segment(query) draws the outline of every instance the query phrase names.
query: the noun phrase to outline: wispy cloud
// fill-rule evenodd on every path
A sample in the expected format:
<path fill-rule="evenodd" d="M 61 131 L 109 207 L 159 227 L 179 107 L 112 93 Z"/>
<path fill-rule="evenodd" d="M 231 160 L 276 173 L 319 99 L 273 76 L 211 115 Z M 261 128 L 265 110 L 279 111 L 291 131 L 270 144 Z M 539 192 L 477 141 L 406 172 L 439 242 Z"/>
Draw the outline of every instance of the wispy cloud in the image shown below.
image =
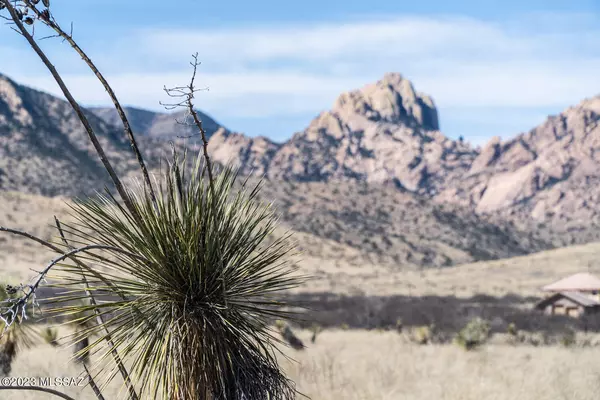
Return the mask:
<path fill-rule="evenodd" d="M 366 20 L 289 26 L 251 27 L 221 30 L 185 29 L 142 29 L 121 38 L 115 46 L 91 50 L 125 103 L 157 109 L 159 100 L 166 100 L 161 87 L 184 84 L 189 78 L 188 61 L 192 52 L 198 50 L 203 61 L 198 82 L 211 90 L 199 98 L 199 105 L 221 119 L 251 117 L 275 118 L 314 113 L 329 106 L 340 92 L 360 87 L 379 78 L 387 71 L 399 71 L 414 82 L 416 89 L 431 94 L 440 108 L 442 121 L 453 116 L 444 114 L 444 110 L 467 110 L 522 107 L 558 109 L 600 92 L 600 30 L 597 17 L 583 14 L 538 14 L 500 22 L 492 22 L 457 16 L 438 16 L 426 17 L 408 16 L 371 18 Z M 84 74 L 65 65 L 67 80 L 83 103 L 94 104 L 106 103 L 105 93 L 90 74 Z M 56 86 L 44 75 L 34 76 L 16 71 L 5 71 L 26 83 L 57 93 Z"/>

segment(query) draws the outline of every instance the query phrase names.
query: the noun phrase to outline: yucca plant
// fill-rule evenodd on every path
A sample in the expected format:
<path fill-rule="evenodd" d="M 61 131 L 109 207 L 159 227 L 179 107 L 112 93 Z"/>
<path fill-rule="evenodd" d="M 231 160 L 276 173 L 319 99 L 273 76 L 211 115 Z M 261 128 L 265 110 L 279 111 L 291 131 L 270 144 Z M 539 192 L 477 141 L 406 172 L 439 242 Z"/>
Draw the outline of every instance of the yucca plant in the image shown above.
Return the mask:
<path fill-rule="evenodd" d="M 294 249 L 287 237 L 269 240 L 278 221 L 271 206 L 258 201 L 259 185 L 234 191 L 238 171 L 230 166 L 214 173 L 207 150 L 208 140 L 192 101 L 196 92 L 194 81 L 198 62 L 196 53 L 193 64 L 194 72 L 189 85 L 166 90 L 170 96 L 181 100 L 172 107 L 185 107 L 202 137 L 203 153 L 186 177 L 186 159 L 179 161 L 176 154 L 158 178 L 152 181 L 128 120 L 114 92 L 96 66 L 68 32 L 61 28 L 48 2 L 28 0 L 0 0 L 8 14 L 7 18 L 44 63 L 81 122 L 90 141 L 114 185 L 118 198 L 111 193 L 77 201 L 71 210 L 78 223 L 61 227 L 57 218 L 58 242 L 49 242 L 22 231 L 0 226 L 0 231 L 25 237 L 45 246 L 59 255 L 34 278 L 18 301 L 2 309 L 0 315 L 10 329 L 18 329 L 21 318 L 31 311 L 38 289 L 49 273 L 63 292 L 43 303 L 50 308 L 47 316 L 94 323 L 76 330 L 70 337 L 72 344 L 89 337 L 90 343 L 78 353 L 99 354 L 95 371 L 109 382 L 120 371 L 131 400 L 150 398 L 216 400 L 282 399 L 295 398 L 294 384 L 280 371 L 276 356 L 277 336 L 270 329 L 270 320 L 291 317 L 278 294 L 303 282 L 288 261 Z M 121 181 L 86 115 L 47 56 L 38 44 L 30 23 L 22 20 L 24 12 L 34 16 L 36 25 L 43 24 L 73 48 L 103 85 L 114 105 L 142 174 L 143 184 L 128 186 Z M 111 359 L 115 362 L 112 371 L 104 368 Z M 103 399 L 99 391 L 94 390 L 98 399 Z M 95 380 L 88 374 L 90 384 Z"/>
<path fill-rule="evenodd" d="M 86 311 L 91 321 L 96 311 L 105 317 L 119 356 L 130 363 L 133 376 L 144 398 L 193 399 L 283 399 L 296 397 L 293 385 L 280 371 L 273 346 L 279 341 L 268 326 L 272 318 L 289 318 L 289 314 L 281 308 L 284 304 L 277 293 L 302 283 L 289 259 L 294 249 L 287 236 L 266 243 L 276 226 L 277 219 L 270 205 L 257 201 L 260 185 L 234 191 L 238 170 L 225 166 L 212 183 L 203 178 L 205 168 L 198 156 L 188 178 L 185 173 L 185 157 L 180 162 L 175 152 L 173 159 L 157 182 L 158 192 L 154 203 L 141 184 L 128 190 L 140 222 L 110 194 L 74 202 L 71 214 L 77 222 L 63 227 L 71 242 L 78 246 L 101 245 L 115 250 L 88 252 L 81 258 L 97 267 L 89 270 L 67 263 L 57 265 L 52 276 L 57 286 L 68 290 L 49 301 L 51 315 L 67 317 Z M 99 338 L 88 345 L 87 351 L 98 350 L 103 359 L 109 356 L 104 331 L 97 323 L 76 332 L 71 338 L 73 342 L 92 335 Z M 98 302 L 94 305 L 81 305 L 88 295 L 79 290 L 82 272 Z M 72 305 L 63 305 L 67 301 L 77 301 Z"/>

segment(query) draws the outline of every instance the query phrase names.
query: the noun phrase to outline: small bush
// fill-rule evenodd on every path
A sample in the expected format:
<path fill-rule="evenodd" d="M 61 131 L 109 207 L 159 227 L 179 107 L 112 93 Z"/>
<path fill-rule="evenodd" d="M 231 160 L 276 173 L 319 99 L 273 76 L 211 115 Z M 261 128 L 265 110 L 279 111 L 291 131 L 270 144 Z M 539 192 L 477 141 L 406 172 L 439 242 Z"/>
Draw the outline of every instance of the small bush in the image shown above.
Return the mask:
<path fill-rule="evenodd" d="M 313 324 L 311 328 L 312 334 L 311 339 L 311 343 L 315 343 L 318 335 L 320 334 L 322 330 L 321 326 L 317 324 Z"/>
<path fill-rule="evenodd" d="M 38 338 L 39 333 L 32 324 L 19 315 L 17 318 L 18 323 L 10 325 L 7 329 L 4 321 L 0 321 L 0 377 L 9 376 L 12 369 L 12 364 L 19 351 L 29 348 L 35 345 Z M 17 298 L 20 288 L 9 285 L 0 284 L 0 303 Z"/>
<path fill-rule="evenodd" d="M 54 347 L 58 346 L 58 331 L 54 328 L 50 327 L 46 327 L 41 333 L 41 335 L 44 341 Z"/>
<path fill-rule="evenodd" d="M 303 350 L 305 347 L 303 343 L 294 333 L 291 328 L 288 324 L 284 324 L 279 330 L 282 337 L 293 349 L 298 350 Z"/>
<path fill-rule="evenodd" d="M 281 320 L 276 320 L 275 323 L 275 327 L 280 331 L 282 331 L 285 327 L 287 325 L 285 321 Z"/>
<path fill-rule="evenodd" d="M 544 345 L 548 345 L 551 344 L 551 339 L 549 335 L 545 332 L 536 332 L 530 333 L 520 332 L 517 337 L 517 341 L 520 343 L 536 347 Z"/>
<path fill-rule="evenodd" d="M 458 334 L 455 339 L 457 344 L 467 350 L 471 350 L 484 344 L 488 339 L 490 335 L 490 326 L 488 322 L 480 318 L 475 318 L 468 323 Z"/>
<path fill-rule="evenodd" d="M 427 345 L 425 344 L 431 343 L 433 336 L 433 332 L 430 326 L 420 326 L 415 328 L 410 336 L 411 341 L 418 344 L 423 345 Z"/>
<path fill-rule="evenodd" d="M 402 319 L 398 318 L 396 321 L 395 329 L 396 329 L 398 333 L 402 333 L 403 328 L 403 324 Z"/>
<path fill-rule="evenodd" d="M 576 335 L 574 331 L 572 330 L 568 330 L 562 334 L 559 341 L 562 346 L 569 347 L 575 345 L 576 341 Z"/>

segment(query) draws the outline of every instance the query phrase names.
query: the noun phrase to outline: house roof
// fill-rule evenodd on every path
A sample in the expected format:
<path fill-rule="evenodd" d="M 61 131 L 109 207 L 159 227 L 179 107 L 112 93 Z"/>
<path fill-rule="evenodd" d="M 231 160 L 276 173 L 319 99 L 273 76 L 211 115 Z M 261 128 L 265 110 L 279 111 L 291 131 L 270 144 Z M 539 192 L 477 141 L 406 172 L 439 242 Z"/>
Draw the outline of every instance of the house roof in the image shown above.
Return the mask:
<path fill-rule="evenodd" d="M 562 292 L 587 291 L 600 290 L 600 279 L 595 276 L 588 273 L 578 273 L 543 287 L 543 291 Z"/>
<path fill-rule="evenodd" d="M 600 302 L 594 298 L 584 294 L 577 292 L 561 292 L 553 294 L 553 295 L 542 300 L 535 307 L 541 308 L 545 307 L 547 304 L 551 303 L 558 298 L 563 297 L 568 299 L 582 306 L 587 307 L 600 306 Z"/>

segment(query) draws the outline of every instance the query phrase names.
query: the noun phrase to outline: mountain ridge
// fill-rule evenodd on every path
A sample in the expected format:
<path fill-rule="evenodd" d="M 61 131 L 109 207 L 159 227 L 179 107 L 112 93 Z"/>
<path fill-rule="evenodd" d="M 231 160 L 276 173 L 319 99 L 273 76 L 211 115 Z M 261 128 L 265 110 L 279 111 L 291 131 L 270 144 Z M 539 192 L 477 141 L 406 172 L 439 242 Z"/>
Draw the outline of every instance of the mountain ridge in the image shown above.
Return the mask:
<path fill-rule="evenodd" d="M 135 107 L 123 107 L 124 111 L 134 133 L 147 137 L 165 140 L 197 136 L 197 128 L 187 116 L 187 111 L 180 111 L 169 113 L 156 112 Z M 88 107 L 87 109 L 106 122 L 117 127 L 122 124 L 115 107 Z M 202 111 L 196 110 L 202 122 L 208 137 L 212 136 L 217 130 L 223 126 L 208 115 Z"/>
<path fill-rule="evenodd" d="M 283 143 L 276 143 L 264 137 L 251 137 L 231 131 L 214 121 L 208 152 L 217 164 L 232 161 L 240 165 L 242 175 L 264 176 L 267 180 L 265 200 L 274 200 L 282 213 L 284 222 L 293 228 L 358 250 L 362 256 L 352 256 L 358 260 L 376 260 L 388 265 L 442 266 L 521 254 L 566 244 L 595 240 L 598 236 L 592 225 L 597 215 L 593 191 L 589 191 L 589 214 L 580 214 L 565 207 L 560 219 L 548 219 L 544 212 L 544 198 L 560 179 L 574 183 L 572 196 L 581 196 L 573 176 L 576 170 L 583 177 L 596 166 L 596 141 L 588 138 L 597 130 L 596 101 L 592 98 L 526 133 L 505 141 L 494 139 L 481 150 L 464 141 L 448 139 L 439 130 L 438 113 L 432 98 L 416 91 L 410 82 L 398 74 L 386 74 L 382 80 L 340 95 L 330 110 L 319 113 L 305 129 Z M 15 191 L 52 196 L 59 194 L 71 197 L 98 190 L 109 181 L 79 121 L 67 103 L 50 95 L 21 86 L 5 78 L 0 78 L 0 191 Z M 111 161 L 122 176 L 136 175 L 138 168 L 122 130 L 111 113 L 92 109 L 86 111 Z M 155 113 L 127 107 L 140 145 L 150 169 L 156 168 L 159 158 L 170 153 L 169 137 L 153 134 L 161 126 L 180 127 L 173 122 L 175 114 L 161 113 L 161 122 L 153 127 Z M 499 190 L 508 204 L 503 210 L 492 208 L 485 196 Z M 516 173 L 523 178 L 503 193 L 503 173 Z M 563 176 L 553 169 L 556 159 L 572 169 Z M 179 140 L 185 144 L 197 149 L 191 140 Z M 519 197 L 526 189 L 531 192 L 527 198 Z M 543 213 L 537 221 L 532 212 Z M 535 204 L 526 204 L 532 199 L 541 199 Z M 542 229 L 540 223 L 549 223 Z"/>
<path fill-rule="evenodd" d="M 304 130 L 295 134 L 286 142 L 279 144 L 272 143 L 264 153 L 255 152 L 245 161 L 253 166 L 252 171 L 246 168 L 245 173 L 253 172 L 274 179 L 291 179 L 301 181 L 326 181 L 330 179 L 357 179 L 379 184 L 390 184 L 421 195 L 442 190 L 446 185 L 436 173 L 440 170 L 449 170 L 447 180 L 455 179 L 466 171 L 467 167 L 478 152 L 467 142 L 450 140 L 439 131 L 438 113 L 432 98 L 414 90 L 412 83 L 397 73 L 388 73 L 379 81 L 359 89 L 343 93 L 335 100 L 331 110 L 319 113 Z M 253 144 L 251 139 L 246 140 L 246 147 L 240 147 L 238 135 L 230 150 L 221 153 L 245 154 Z M 224 130 L 213 136 L 215 143 L 212 149 L 225 148 L 231 144 Z M 268 166 L 257 170 L 255 166 Z M 221 157 L 219 161 L 227 161 Z"/>

